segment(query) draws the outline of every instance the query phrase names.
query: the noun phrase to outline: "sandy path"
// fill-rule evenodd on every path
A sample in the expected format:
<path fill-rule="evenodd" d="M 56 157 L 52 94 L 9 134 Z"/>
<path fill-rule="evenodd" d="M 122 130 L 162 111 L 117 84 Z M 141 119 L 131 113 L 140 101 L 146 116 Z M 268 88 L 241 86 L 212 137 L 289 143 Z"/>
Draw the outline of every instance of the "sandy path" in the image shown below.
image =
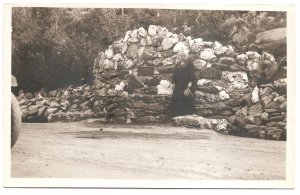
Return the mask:
<path fill-rule="evenodd" d="M 71 178 L 140 179 L 285 179 L 285 146 L 286 142 L 245 138 L 222 135 L 210 130 L 199 130 L 180 127 L 161 126 L 113 125 L 94 125 L 82 123 L 49 123 L 47 124 L 23 124 L 23 128 L 18 141 L 12 151 L 12 177 L 34 177 Z"/>

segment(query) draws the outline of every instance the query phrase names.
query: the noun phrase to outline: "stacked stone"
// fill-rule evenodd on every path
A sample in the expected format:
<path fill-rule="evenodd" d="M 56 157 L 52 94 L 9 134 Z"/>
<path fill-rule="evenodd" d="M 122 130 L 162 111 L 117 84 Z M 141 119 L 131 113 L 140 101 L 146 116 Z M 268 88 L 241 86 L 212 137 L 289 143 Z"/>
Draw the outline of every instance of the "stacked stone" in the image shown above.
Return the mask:
<path fill-rule="evenodd" d="M 175 67 L 175 60 L 179 53 L 189 54 L 190 60 L 194 64 L 195 90 L 196 114 L 206 118 L 217 119 L 228 121 L 227 130 L 221 132 L 239 135 L 275 139 L 284 139 L 286 128 L 286 63 L 277 63 L 273 55 L 265 52 L 261 55 L 253 51 L 237 54 L 232 46 L 224 46 L 217 42 L 208 42 L 198 38 L 186 37 L 182 34 L 173 34 L 163 27 L 150 25 L 148 30 L 141 28 L 127 32 L 124 38 L 116 41 L 103 52 L 100 52 L 94 63 L 94 87 L 95 99 L 93 107 L 94 112 L 107 116 L 112 116 L 111 120 L 132 121 L 143 122 L 161 120 L 169 119 L 168 107 L 173 88 L 172 77 Z"/>
<path fill-rule="evenodd" d="M 70 86 L 70 87 L 62 89 L 62 88 L 48 92 L 43 89 L 38 92 L 34 94 L 30 93 L 25 93 L 21 90 L 18 97 L 19 104 L 21 108 L 22 112 L 22 122 L 38 122 L 71 121 L 77 121 L 88 118 L 91 118 L 94 114 L 92 110 L 93 92 L 88 84 L 83 86 L 77 87 Z"/>

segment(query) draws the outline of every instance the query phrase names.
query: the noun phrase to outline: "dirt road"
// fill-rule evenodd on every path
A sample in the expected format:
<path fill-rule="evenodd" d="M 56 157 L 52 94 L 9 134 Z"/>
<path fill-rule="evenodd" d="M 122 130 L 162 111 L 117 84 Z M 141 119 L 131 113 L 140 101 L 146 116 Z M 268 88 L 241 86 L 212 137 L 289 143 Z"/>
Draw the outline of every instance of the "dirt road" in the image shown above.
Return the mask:
<path fill-rule="evenodd" d="M 184 127 L 160 126 L 114 125 L 107 125 L 80 123 L 48 123 L 44 124 L 23 124 L 19 139 L 12 151 L 12 177 L 69 178 L 142 179 L 257 179 L 285 179 L 285 146 L 286 142 L 254 139 L 222 135 L 210 130 L 189 129 Z"/>

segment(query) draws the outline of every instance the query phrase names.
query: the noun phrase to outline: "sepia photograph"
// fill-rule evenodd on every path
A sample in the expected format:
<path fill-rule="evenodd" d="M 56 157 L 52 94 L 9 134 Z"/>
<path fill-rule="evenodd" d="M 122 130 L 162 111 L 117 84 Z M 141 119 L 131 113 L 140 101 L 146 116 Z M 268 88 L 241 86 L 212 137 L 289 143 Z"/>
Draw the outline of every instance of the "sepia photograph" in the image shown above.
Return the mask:
<path fill-rule="evenodd" d="M 136 6 L 132 5 L 118 6 L 63 6 L 15 5 L 5 6 L 5 33 L 6 39 L 5 50 L 7 90 L 7 113 L 12 112 L 4 122 L 9 127 L 5 131 L 5 178 L 7 186 L 44 187 L 126 187 L 201 188 L 206 184 L 210 187 L 225 187 L 226 181 L 230 187 L 273 187 L 292 188 L 294 184 L 294 112 L 294 92 L 289 92 L 294 88 L 295 51 L 291 42 L 295 37 L 294 11 L 292 6 L 235 6 L 216 9 L 203 6 Z"/>

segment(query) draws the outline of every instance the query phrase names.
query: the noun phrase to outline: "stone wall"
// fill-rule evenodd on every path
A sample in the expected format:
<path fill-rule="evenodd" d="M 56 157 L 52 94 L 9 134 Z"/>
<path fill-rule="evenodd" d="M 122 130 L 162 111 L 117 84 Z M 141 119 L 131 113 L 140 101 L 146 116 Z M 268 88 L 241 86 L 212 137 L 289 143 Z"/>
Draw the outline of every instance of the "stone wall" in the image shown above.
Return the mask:
<path fill-rule="evenodd" d="M 71 86 L 67 88 L 63 88 L 51 91 L 47 91 L 43 89 L 38 92 L 34 94 L 30 93 L 25 93 L 22 91 L 19 92 L 18 100 L 22 111 L 22 122 L 49 122 L 62 121 L 66 122 L 77 121 L 93 117 L 94 113 L 92 108 L 93 102 L 93 92 L 89 86 L 85 85 L 84 86 L 76 87 Z"/>
<path fill-rule="evenodd" d="M 175 62 L 178 53 L 187 53 L 195 69 L 194 75 L 197 83 L 195 94 L 196 108 L 196 115 L 212 119 L 226 119 L 228 126 L 224 133 L 247 136 L 275 139 L 284 139 L 286 128 L 286 63 L 277 63 L 273 55 L 265 52 L 261 54 L 254 51 L 249 51 L 245 53 L 235 53 L 233 46 L 224 46 L 217 42 L 210 42 L 204 41 L 200 38 L 193 39 L 180 34 L 173 34 L 163 27 L 151 25 L 147 30 L 141 28 L 127 32 L 124 38 L 116 41 L 103 52 L 100 52 L 94 63 L 94 72 L 95 79 L 94 86 L 95 100 L 94 107 L 100 111 L 104 109 L 111 118 L 117 120 L 128 121 L 127 119 L 146 122 L 170 119 L 168 107 L 173 88 L 172 81 L 172 75 L 176 67 Z M 108 98 L 110 103 L 115 110 L 115 114 L 109 114 L 113 109 L 105 106 Z"/>

